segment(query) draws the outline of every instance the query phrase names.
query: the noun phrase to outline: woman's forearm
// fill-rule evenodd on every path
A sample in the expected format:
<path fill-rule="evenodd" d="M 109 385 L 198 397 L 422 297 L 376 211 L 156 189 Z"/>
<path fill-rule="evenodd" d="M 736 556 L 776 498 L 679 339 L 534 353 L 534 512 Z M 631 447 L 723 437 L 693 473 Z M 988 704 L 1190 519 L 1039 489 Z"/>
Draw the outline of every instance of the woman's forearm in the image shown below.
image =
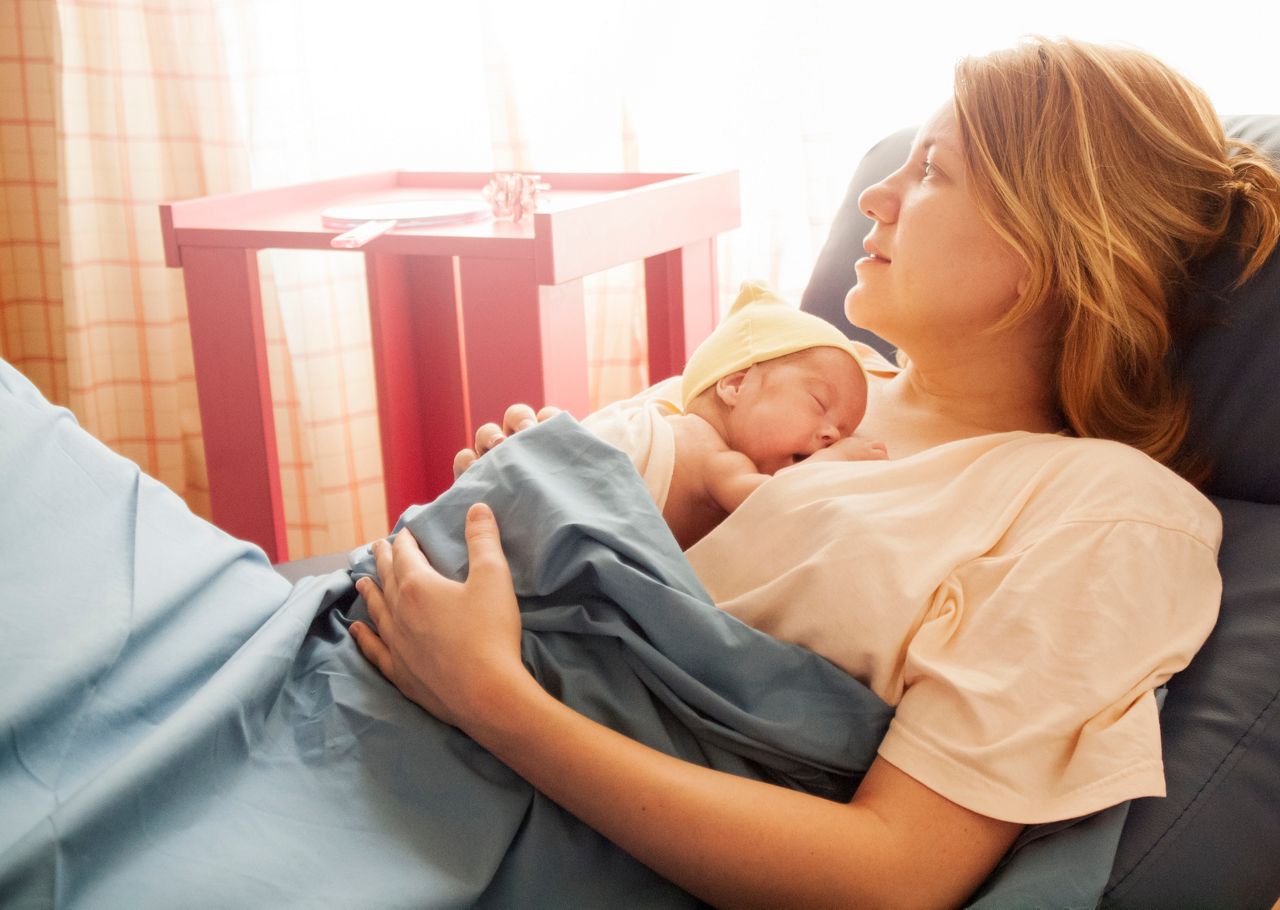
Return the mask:
<path fill-rule="evenodd" d="M 1019 826 L 982 818 L 951 804 L 885 763 L 877 763 L 852 804 L 842 804 L 687 763 L 644 746 L 573 711 L 545 693 L 532 679 L 504 694 L 504 709 L 483 712 L 487 720 L 467 725 L 470 734 L 544 794 L 646 864 L 700 898 L 718 906 L 946 906 L 958 903 L 976 887 L 1016 836 Z"/>
<path fill-rule="evenodd" d="M 651 749 L 590 720 L 555 700 L 530 676 L 520 660 L 520 616 L 491 510 L 475 505 L 469 510 L 466 532 L 470 570 L 466 583 L 453 582 L 435 572 L 407 531 L 373 546 L 382 589 L 366 578 L 357 582 L 378 631 L 359 621 L 350 628 L 361 650 L 398 689 L 442 720 L 458 725 L 550 798 L 663 875 L 711 903 L 727 906 L 944 906 L 957 904 L 981 882 L 1015 838 L 1021 826 L 980 816 L 949 801 L 882 760 L 875 760 L 850 804 L 842 804 L 690 764 Z"/>

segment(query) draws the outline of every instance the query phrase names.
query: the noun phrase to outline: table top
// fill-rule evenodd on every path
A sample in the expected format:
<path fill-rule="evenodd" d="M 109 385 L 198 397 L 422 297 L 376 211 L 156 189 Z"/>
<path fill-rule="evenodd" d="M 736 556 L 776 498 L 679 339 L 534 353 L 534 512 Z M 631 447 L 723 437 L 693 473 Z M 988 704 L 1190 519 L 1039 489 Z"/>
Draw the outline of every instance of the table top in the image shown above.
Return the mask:
<path fill-rule="evenodd" d="M 492 218 L 473 221 L 394 229 L 366 243 L 360 253 L 535 259 L 539 284 L 556 284 L 703 240 L 739 226 L 740 213 L 737 171 L 705 173 L 549 173 L 539 175 L 549 188 L 539 193 L 537 211 L 518 222 Z M 181 267 L 183 247 L 330 249 L 330 240 L 344 231 L 323 226 L 321 213 L 333 206 L 428 198 L 479 202 L 492 173 L 387 171 L 284 187 L 165 203 L 160 208 L 167 265 Z"/>

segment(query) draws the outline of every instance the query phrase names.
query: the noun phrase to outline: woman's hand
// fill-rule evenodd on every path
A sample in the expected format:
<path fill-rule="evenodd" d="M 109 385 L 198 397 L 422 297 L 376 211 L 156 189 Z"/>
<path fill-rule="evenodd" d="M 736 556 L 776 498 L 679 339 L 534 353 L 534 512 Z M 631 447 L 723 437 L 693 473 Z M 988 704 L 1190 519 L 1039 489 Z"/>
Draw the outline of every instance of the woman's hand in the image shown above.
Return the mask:
<path fill-rule="evenodd" d="M 501 427 L 494 423 L 485 423 L 476 430 L 474 448 L 463 449 L 456 454 L 453 465 L 455 479 L 478 458 L 513 434 L 533 426 L 559 413 L 561 409 L 550 406 L 544 407 L 536 412 L 529 406 L 524 404 L 516 404 L 509 407 L 504 414 Z"/>
<path fill-rule="evenodd" d="M 851 803 L 843 804 L 689 763 L 645 746 L 599 724 L 552 698 L 523 667 L 519 654 L 520 624 L 509 572 L 491 511 L 477 504 L 469 511 L 466 536 L 471 568 L 466 583 L 452 582 L 433 570 L 411 536 L 403 530 L 392 544 L 374 544 L 382 590 L 366 578 L 359 583 L 379 632 L 359 622 L 350 627 L 363 654 L 405 694 L 444 721 L 459 726 L 542 793 L 666 877 L 714 905 L 802 906 L 831 904 L 869 906 L 958 905 L 990 872 L 1021 830 L 1021 825 L 983 817 L 948 800 L 877 757 Z"/>
<path fill-rule="evenodd" d="M 372 545 L 382 588 L 371 577 L 358 580 L 357 588 L 367 602 L 376 631 L 365 623 L 354 622 L 350 629 L 362 654 L 405 695 L 445 722 L 466 728 L 468 720 L 479 720 L 486 710 L 500 710 L 505 698 L 518 684 L 534 682 L 522 664 L 520 653 L 521 626 L 510 571 L 502 550 L 496 520 L 487 506 L 477 503 L 467 512 L 466 537 L 470 568 L 465 584 L 445 578 L 431 566 L 412 535 L 403 528 L 390 543 L 381 539 Z"/>

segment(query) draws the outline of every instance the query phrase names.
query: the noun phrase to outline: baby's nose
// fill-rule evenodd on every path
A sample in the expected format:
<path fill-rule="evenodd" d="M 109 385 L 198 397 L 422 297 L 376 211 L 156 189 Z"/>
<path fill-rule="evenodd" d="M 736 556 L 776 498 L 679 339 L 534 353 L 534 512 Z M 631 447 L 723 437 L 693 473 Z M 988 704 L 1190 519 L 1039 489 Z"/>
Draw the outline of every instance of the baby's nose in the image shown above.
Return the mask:
<path fill-rule="evenodd" d="M 819 432 L 819 439 L 821 447 L 828 447 L 836 442 L 840 437 L 839 429 L 833 425 L 828 425 L 821 428 Z"/>

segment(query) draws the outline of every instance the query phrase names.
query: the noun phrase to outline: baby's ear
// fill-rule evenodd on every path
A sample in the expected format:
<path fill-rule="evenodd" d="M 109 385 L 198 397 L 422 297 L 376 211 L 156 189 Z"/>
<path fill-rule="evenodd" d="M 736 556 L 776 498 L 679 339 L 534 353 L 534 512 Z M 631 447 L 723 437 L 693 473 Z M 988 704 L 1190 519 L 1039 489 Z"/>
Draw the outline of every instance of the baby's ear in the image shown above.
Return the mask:
<path fill-rule="evenodd" d="M 740 370 L 729 374 L 718 380 L 715 387 L 717 396 L 725 405 L 730 407 L 734 406 L 739 395 L 747 370 Z"/>

